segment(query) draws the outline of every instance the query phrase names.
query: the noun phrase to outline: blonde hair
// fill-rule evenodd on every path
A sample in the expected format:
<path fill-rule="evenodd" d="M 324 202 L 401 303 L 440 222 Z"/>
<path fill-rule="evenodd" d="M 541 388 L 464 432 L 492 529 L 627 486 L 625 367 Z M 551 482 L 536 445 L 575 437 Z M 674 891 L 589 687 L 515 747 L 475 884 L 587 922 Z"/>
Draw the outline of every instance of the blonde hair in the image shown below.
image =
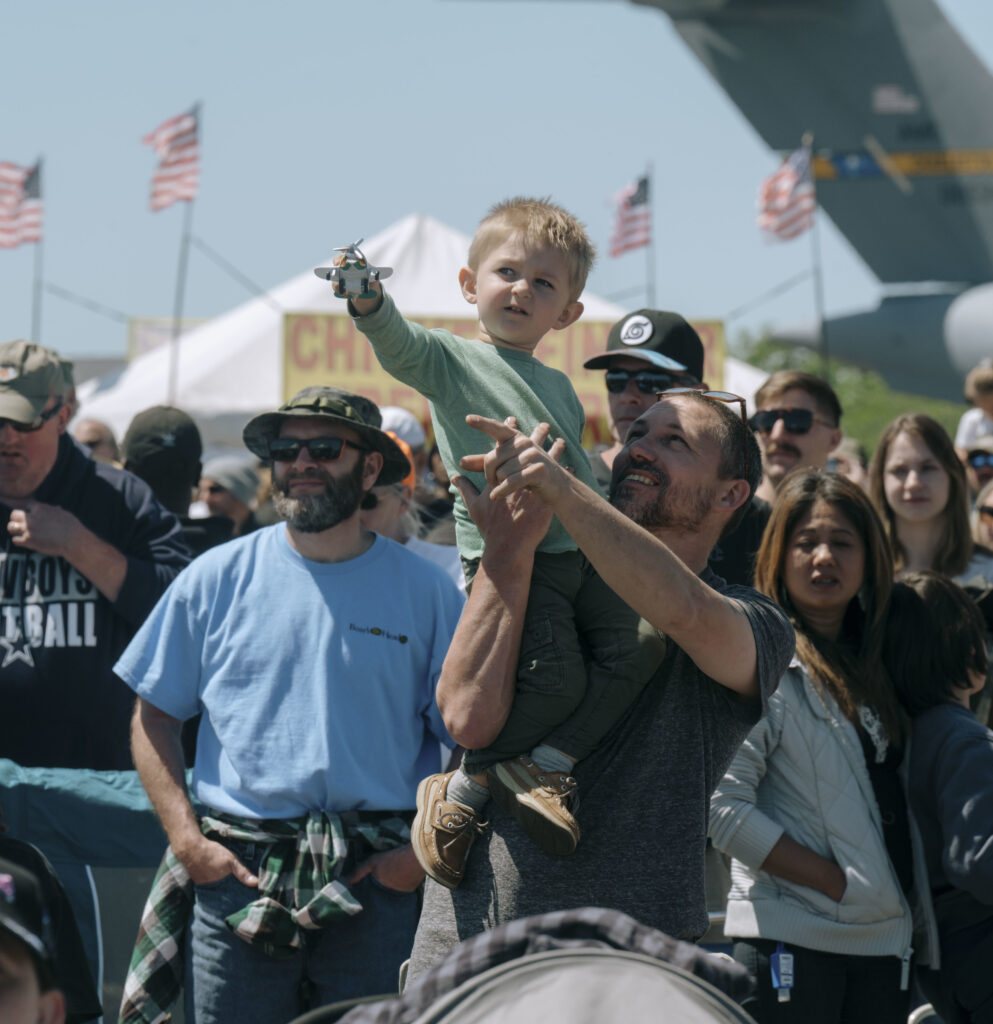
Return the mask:
<path fill-rule="evenodd" d="M 514 197 L 495 204 L 479 224 L 469 249 L 468 265 L 474 272 L 493 248 L 509 236 L 518 236 L 528 248 L 546 248 L 561 254 L 567 261 L 571 291 L 570 300 L 575 301 L 581 294 L 596 258 L 596 251 L 586 232 L 585 226 L 576 218 L 548 198 Z"/>
<path fill-rule="evenodd" d="M 965 378 L 964 385 L 964 396 L 967 401 L 974 404 L 978 397 L 993 394 L 993 366 L 985 361 L 969 371 Z"/>

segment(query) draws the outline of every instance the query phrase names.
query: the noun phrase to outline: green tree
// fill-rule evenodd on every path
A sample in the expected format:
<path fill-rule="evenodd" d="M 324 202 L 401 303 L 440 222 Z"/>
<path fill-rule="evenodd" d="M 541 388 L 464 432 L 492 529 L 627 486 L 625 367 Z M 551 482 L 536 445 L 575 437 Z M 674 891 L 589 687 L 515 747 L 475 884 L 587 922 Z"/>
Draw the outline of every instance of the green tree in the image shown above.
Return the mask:
<path fill-rule="evenodd" d="M 904 413 L 923 413 L 937 420 L 953 437 L 960 417 L 965 408 L 962 404 L 893 391 L 877 372 L 862 369 L 851 364 L 831 359 L 829 363 L 831 383 L 839 397 L 844 413 L 842 424 L 845 434 L 858 440 L 871 454 L 884 427 L 897 416 Z M 784 369 L 794 369 L 820 375 L 823 371 L 820 354 L 813 349 L 774 342 L 764 334 L 759 335 L 743 330 L 738 332 L 728 348 L 733 356 L 770 373 Z"/>

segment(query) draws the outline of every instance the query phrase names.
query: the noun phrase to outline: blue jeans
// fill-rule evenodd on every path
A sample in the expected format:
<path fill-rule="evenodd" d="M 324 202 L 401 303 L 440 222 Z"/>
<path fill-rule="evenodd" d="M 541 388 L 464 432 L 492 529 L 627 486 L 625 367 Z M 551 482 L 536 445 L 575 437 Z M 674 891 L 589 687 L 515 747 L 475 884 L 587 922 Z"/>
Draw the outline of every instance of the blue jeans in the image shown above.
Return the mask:
<path fill-rule="evenodd" d="M 410 954 L 419 913 L 420 892 L 405 893 L 387 889 L 370 875 L 352 888 L 364 909 L 360 913 L 326 929 L 307 933 L 303 948 L 288 959 L 275 959 L 232 933 L 224 918 L 257 898 L 257 890 L 244 886 L 230 875 L 218 882 L 196 887 L 195 905 L 187 943 L 185 1010 L 187 1024 L 257 1021 L 261 1024 L 284 1024 L 310 1008 L 360 996 L 397 992 L 399 967 Z M 248 843 L 225 843 L 253 873 L 257 873 L 264 846 Z"/>

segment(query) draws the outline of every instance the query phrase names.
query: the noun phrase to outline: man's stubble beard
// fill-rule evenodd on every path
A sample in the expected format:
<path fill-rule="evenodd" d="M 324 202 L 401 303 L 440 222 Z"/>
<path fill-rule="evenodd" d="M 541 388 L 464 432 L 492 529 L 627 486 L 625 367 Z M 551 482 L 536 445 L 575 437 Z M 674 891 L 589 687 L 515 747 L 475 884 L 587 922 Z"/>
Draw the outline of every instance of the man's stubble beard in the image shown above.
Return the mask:
<path fill-rule="evenodd" d="M 642 495 L 627 492 L 623 479 L 611 483 L 609 500 L 612 505 L 636 524 L 649 531 L 662 529 L 688 533 L 699 532 L 703 520 L 712 507 L 713 493 L 711 489 L 701 486 L 691 488 L 672 485 L 671 480 L 664 472 L 657 468 L 646 472 L 658 478 L 658 486 L 655 491 Z"/>
<path fill-rule="evenodd" d="M 279 516 L 293 529 L 303 533 L 317 533 L 331 528 L 348 519 L 357 512 L 364 493 L 361 486 L 364 468 L 363 460 L 359 460 L 353 470 L 337 481 L 323 470 L 312 470 L 288 475 L 279 480 L 273 475 L 272 492 L 273 506 Z M 325 489 L 323 493 L 291 497 L 288 493 L 288 486 L 292 479 L 318 479 L 324 482 Z"/>

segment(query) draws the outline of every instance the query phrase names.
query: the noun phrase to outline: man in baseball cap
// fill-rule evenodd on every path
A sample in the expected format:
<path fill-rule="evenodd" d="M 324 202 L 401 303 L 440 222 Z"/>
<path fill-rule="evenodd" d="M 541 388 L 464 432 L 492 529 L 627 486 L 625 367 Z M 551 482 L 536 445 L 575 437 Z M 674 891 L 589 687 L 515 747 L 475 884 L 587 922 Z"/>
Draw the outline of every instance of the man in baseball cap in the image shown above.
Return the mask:
<path fill-rule="evenodd" d="M 136 767 L 169 838 L 174 861 L 197 883 L 189 939 L 193 967 L 187 978 L 187 1021 L 288 1020 L 312 1006 L 390 990 L 412 943 L 423 874 L 406 841 L 419 779 L 441 768 L 439 742 L 451 745 L 433 696 L 443 660 L 461 610 L 462 596 L 443 570 L 397 544 L 362 528 L 359 503 L 375 484 L 396 484 L 410 472 L 409 462 L 393 438 L 382 430 L 376 404 L 335 386 L 303 389 L 277 410 L 253 417 L 242 433 L 249 451 L 272 465 L 273 506 L 283 520 L 204 553 L 179 577 L 115 668 L 139 696 L 132 728 Z M 207 814 L 199 821 L 184 787 L 178 740 L 183 722 L 202 710 L 192 792 Z M 293 869 L 303 848 L 314 853 L 319 879 Z M 244 907 L 247 913 L 236 934 L 226 922 Z"/>
<path fill-rule="evenodd" d="M 0 756 L 26 766 L 125 770 L 131 767 L 128 728 L 132 699 L 111 668 L 150 608 L 188 560 L 178 522 L 156 500 L 145 484 L 119 469 L 94 461 L 66 432 L 69 415 L 64 364 L 56 352 L 25 340 L 0 343 L 0 532 L 6 539 L 0 596 L 6 612 L 0 624 Z"/>
<path fill-rule="evenodd" d="M 583 365 L 588 369 L 604 369 L 608 396 L 608 420 L 613 444 L 593 453 L 591 463 L 598 483 L 606 490 L 609 486 L 613 460 L 620 451 L 631 423 L 655 403 L 657 392 L 674 387 L 700 385 L 703 376 L 704 350 L 698 334 L 684 318 L 675 312 L 643 309 L 626 316 L 611 328 L 606 352 L 587 360 Z"/>

